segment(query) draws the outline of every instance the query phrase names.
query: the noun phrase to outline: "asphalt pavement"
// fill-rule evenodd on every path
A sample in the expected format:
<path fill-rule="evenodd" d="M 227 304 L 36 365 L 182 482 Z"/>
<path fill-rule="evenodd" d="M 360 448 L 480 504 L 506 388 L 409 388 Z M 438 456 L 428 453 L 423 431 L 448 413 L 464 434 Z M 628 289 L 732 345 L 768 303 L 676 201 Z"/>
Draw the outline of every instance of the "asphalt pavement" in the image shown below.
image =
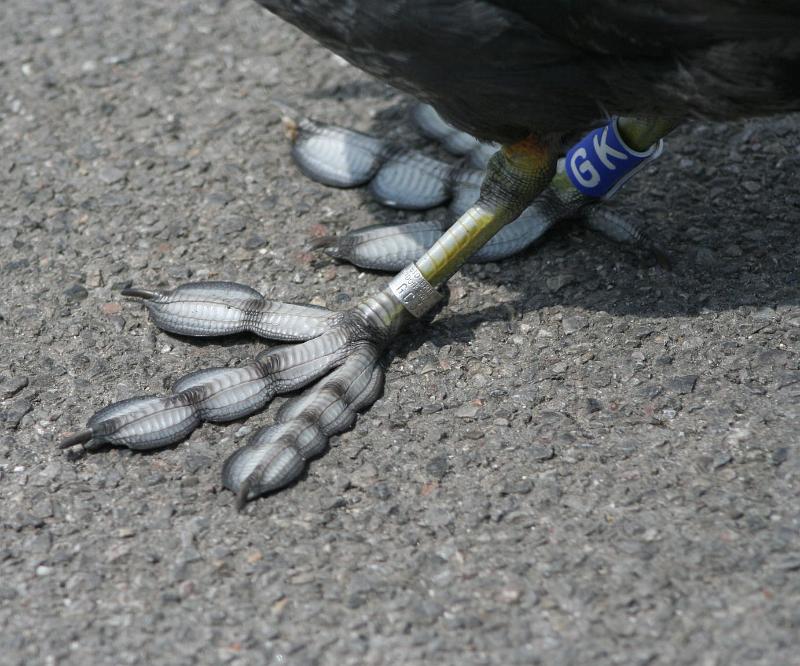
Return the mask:
<path fill-rule="evenodd" d="M 0 5 L 0 637 L 1 664 L 449 664 L 800 665 L 800 406 L 800 253 L 799 214 L 800 116 L 778 117 L 729 124 L 693 123 L 676 131 L 664 156 L 630 183 L 615 201 L 620 215 L 644 223 L 673 256 L 672 271 L 580 227 L 568 227 L 508 262 L 467 268 L 450 282 L 449 300 L 433 322 L 416 324 L 393 345 L 384 396 L 291 487 L 237 511 L 219 479 L 223 460 L 274 415 L 274 406 L 246 421 L 201 427 L 184 443 L 146 454 L 106 447 L 98 452 L 58 451 L 56 443 L 109 401 L 166 390 L 182 374 L 202 367 L 243 363 L 264 347 L 253 335 L 199 343 L 155 330 L 141 305 L 119 294 L 126 285 L 166 289 L 190 280 L 221 279 L 248 283 L 272 299 L 345 308 L 385 284 L 386 275 L 363 272 L 307 249 L 307 239 L 369 224 L 446 215 L 386 211 L 358 190 L 336 191 L 306 180 L 292 164 L 273 99 L 286 100 L 310 115 L 442 155 L 416 133 L 407 116 L 413 101 L 354 69 L 247 0 L 201 2 L 6 0 Z"/>

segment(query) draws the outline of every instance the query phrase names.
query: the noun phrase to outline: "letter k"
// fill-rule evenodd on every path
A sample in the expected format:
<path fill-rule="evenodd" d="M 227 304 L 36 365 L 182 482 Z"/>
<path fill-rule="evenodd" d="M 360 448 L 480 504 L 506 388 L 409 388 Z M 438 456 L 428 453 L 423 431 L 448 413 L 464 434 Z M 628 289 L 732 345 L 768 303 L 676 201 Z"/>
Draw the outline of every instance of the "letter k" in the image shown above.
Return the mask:
<path fill-rule="evenodd" d="M 614 170 L 617 168 L 609 158 L 613 157 L 619 160 L 627 160 L 628 156 L 624 153 L 611 147 L 607 143 L 608 127 L 606 126 L 603 130 L 599 141 L 597 133 L 593 138 L 593 144 L 596 154 L 605 166 L 610 170 Z"/>

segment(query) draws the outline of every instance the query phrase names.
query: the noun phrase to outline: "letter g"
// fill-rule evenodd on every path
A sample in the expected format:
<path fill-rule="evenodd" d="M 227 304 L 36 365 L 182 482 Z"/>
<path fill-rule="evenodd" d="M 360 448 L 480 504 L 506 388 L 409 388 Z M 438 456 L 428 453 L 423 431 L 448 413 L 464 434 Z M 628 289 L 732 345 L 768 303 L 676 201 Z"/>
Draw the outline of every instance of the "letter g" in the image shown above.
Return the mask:
<path fill-rule="evenodd" d="M 588 159 L 586 159 L 587 155 L 585 148 L 581 147 L 575 150 L 571 157 L 569 167 L 574 177 L 583 187 L 592 188 L 598 185 L 601 179 L 599 174 L 596 169 Z M 579 163 L 578 164 L 578 160 L 583 160 Z"/>

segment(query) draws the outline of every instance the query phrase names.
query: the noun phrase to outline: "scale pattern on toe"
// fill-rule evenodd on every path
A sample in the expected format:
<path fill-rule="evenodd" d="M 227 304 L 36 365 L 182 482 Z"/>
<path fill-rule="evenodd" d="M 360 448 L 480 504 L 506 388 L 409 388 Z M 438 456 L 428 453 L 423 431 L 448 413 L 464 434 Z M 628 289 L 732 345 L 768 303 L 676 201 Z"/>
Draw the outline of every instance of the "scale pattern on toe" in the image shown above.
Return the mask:
<path fill-rule="evenodd" d="M 154 322 L 161 329 L 172 333 L 201 337 L 227 335 L 245 332 L 251 332 L 268 339 L 284 341 L 306 340 L 319 335 L 327 328 L 328 321 L 334 313 L 322 307 L 289 304 L 267 300 L 256 290 L 244 285 L 231 282 L 209 281 L 185 284 L 173 290 L 164 292 L 136 289 L 124 289 L 121 294 L 143 299 Z"/>
<path fill-rule="evenodd" d="M 304 118 L 291 126 L 290 134 L 293 138 L 292 157 L 301 170 L 309 177 L 326 185 L 342 188 L 362 186 L 371 179 L 381 164 L 387 145 L 379 139 L 356 131 L 322 124 Z"/>
<path fill-rule="evenodd" d="M 356 131 L 324 124 L 310 119 L 291 120 L 292 156 L 304 174 L 325 185 L 347 188 L 369 185 L 370 191 L 378 202 L 391 207 L 415 210 L 423 210 L 445 204 L 452 200 L 463 201 L 465 197 L 475 196 L 466 205 L 474 203 L 482 176 L 481 170 L 453 165 L 424 155 L 416 151 L 403 149 Z M 460 191 L 465 188 L 469 190 L 465 193 Z"/>
<path fill-rule="evenodd" d="M 303 470 L 306 461 L 322 452 L 330 436 L 351 427 L 358 411 L 371 404 L 380 395 L 384 374 L 378 363 L 383 347 L 405 317 L 405 311 L 388 288 L 350 310 L 338 313 L 321 308 L 270 302 L 250 287 L 228 282 L 192 283 L 168 292 L 134 289 L 126 290 L 128 294 L 144 299 L 155 323 L 166 330 L 199 336 L 252 331 L 273 339 L 304 341 L 263 351 L 251 362 L 237 367 L 204 369 L 187 374 L 176 382 L 170 395 L 132 398 L 105 407 L 89 419 L 86 429 L 64 439 L 61 448 L 85 444 L 92 448 L 105 443 L 140 450 L 161 447 L 182 440 L 205 421 L 224 422 L 247 416 L 265 407 L 275 395 L 295 391 L 319 379 L 313 388 L 286 403 L 278 414 L 278 423 L 261 429 L 243 450 L 233 454 L 225 465 L 224 484 L 240 494 L 240 503 L 287 484 Z"/>
<path fill-rule="evenodd" d="M 107 443 L 124 446 L 137 450 L 144 450 L 161 447 L 183 439 L 200 424 L 200 417 L 183 395 L 175 395 L 168 398 L 146 396 L 128 399 L 111 405 L 101 410 L 88 420 L 87 425 L 96 444 Z"/>
<path fill-rule="evenodd" d="M 396 225 L 374 225 L 355 230 L 338 237 L 324 237 L 314 241 L 315 247 L 322 247 L 329 256 L 346 261 L 362 268 L 387 271 L 397 271 L 420 258 L 439 238 L 444 230 L 440 224 L 434 221 L 425 221 Z M 502 229 L 469 259 L 471 263 L 477 263 L 497 261 L 517 253 L 538 240 L 555 224 L 555 220 L 541 214 L 539 207 L 532 206 L 517 219 Z"/>
<path fill-rule="evenodd" d="M 357 412 L 371 405 L 382 392 L 384 372 L 377 362 L 380 352 L 375 346 L 367 345 L 352 355 L 337 369 L 304 394 L 285 403 L 277 415 L 275 424 L 266 426 L 255 433 L 246 446 L 233 453 L 223 467 L 223 485 L 238 494 L 241 502 L 278 489 L 293 481 L 305 467 L 306 461 L 321 454 L 327 445 L 330 436 L 348 430 L 355 420 Z"/>

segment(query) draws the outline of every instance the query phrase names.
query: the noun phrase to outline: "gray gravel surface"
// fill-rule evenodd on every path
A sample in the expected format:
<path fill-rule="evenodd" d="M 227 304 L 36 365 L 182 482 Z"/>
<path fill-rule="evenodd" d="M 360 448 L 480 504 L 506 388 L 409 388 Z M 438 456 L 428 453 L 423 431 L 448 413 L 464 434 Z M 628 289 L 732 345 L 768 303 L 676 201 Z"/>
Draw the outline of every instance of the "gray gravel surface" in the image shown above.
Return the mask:
<path fill-rule="evenodd" d="M 96 454 L 56 451 L 55 443 L 108 401 L 163 390 L 186 371 L 250 359 L 262 346 L 251 336 L 199 344 L 155 331 L 140 304 L 119 297 L 122 286 L 170 287 L 190 279 L 231 279 L 250 284 L 275 299 L 346 307 L 387 280 L 306 251 L 304 244 L 313 235 L 420 216 L 382 210 L 357 191 L 333 191 L 305 180 L 293 167 L 271 98 L 285 98 L 315 117 L 424 146 L 406 120 L 410 100 L 358 72 L 246 0 L 204 2 L 5 0 L 0 6 L 0 350 L 0 663 L 5 664 L 450 664 L 797 664 L 800 609 L 798 402 L 800 395 L 800 236 L 797 232 L 800 119 L 795 116 L 724 125 L 697 123 L 677 131 L 665 156 L 619 195 L 621 214 L 646 220 L 675 257 L 671 274 L 585 230 L 568 230 L 505 264 L 469 268 L 451 282 L 449 301 L 432 325 L 418 325 L 395 344 L 384 397 L 292 487 L 235 513 L 233 496 L 219 485 L 221 463 L 275 408 L 241 423 L 199 428 L 187 442 L 145 455 L 107 448 Z"/>

